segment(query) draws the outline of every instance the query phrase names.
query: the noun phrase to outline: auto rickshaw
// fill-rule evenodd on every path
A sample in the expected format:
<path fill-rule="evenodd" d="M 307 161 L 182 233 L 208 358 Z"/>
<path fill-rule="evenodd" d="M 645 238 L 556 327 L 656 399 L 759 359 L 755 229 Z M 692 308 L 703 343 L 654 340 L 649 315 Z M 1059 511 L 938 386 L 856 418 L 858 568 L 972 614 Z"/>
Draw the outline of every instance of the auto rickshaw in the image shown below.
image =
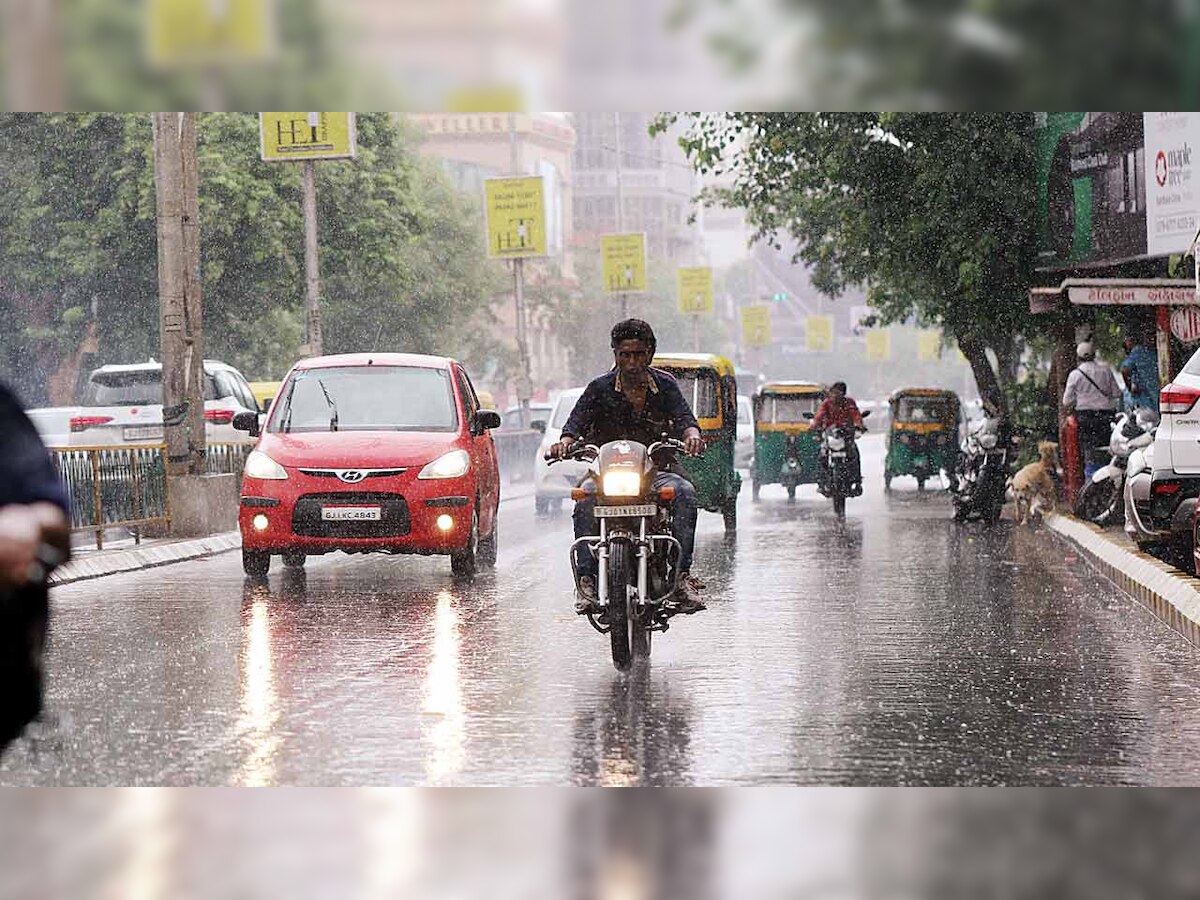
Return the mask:
<path fill-rule="evenodd" d="M 737 387 L 732 363 L 719 355 L 696 353 L 656 353 L 652 365 L 669 373 L 675 377 L 698 422 L 707 449 L 701 457 L 680 457 L 680 462 L 695 487 L 700 508 L 722 514 L 727 532 L 736 530 L 736 503 L 742 480 L 734 465 L 737 424 Z"/>
<path fill-rule="evenodd" d="M 758 501 L 761 487 L 767 484 L 783 484 L 790 500 L 794 501 L 797 485 L 817 482 L 818 470 L 819 441 L 806 417 L 815 414 L 825 397 L 825 385 L 801 381 L 766 382 L 755 394 L 752 400 L 755 432 L 754 455 L 751 468 L 752 482 L 752 501 Z"/>
<path fill-rule="evenodd" d="M 891 418 L 884 472 L 885 489 L 890 490 L 892 479 L 897 476 L 911 475 L 916 478 L 919 490 L 924 490 L 926 479 L 942 472 L 954 473 L 959 452 L 959 429 L 961 418 L 961 404 L 956 394 L 946 390 L 908 388 L 895 391 L 889 399 Z"/>

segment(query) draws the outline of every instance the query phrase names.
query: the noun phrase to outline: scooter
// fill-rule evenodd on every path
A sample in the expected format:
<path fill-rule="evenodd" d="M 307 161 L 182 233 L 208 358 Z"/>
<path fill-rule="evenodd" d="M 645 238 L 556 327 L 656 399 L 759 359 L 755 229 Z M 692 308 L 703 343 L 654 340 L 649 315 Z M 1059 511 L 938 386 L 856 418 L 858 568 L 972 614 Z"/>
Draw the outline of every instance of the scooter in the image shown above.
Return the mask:
<path fill-rule="evenodd" d="M 986 416 L 970 429 L 951 485 L 955 521 L 980 520 L 992 525 L 999 520 L 1005 500 L 1007 482 L 1010 472 L 1012 451 L 1017 439 L 1005 436 L 999 417 Z"/>
<path fill-rule="evenodd" d="M 1153 410 L 1142 408 L 1133 415 L 1122 413 L 1113 424 L 1109 447 L 1112 458 L 1109 464 L 1101 467 L 1083 487 L 1075 505 L 1075 515 L 1104 527 L 1122 519 L 1124 514 L 1124 486 L 1130 457 L 1136 451 L 1145 449 L 1153 443 L 1159 420 Z"/>

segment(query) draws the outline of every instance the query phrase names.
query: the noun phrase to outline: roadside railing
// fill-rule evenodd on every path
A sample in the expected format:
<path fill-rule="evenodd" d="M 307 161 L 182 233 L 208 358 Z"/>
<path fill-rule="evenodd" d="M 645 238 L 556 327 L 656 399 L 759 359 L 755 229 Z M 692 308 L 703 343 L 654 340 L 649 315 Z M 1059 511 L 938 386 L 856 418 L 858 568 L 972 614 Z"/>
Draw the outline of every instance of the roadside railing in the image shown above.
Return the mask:
<path fill-rule="evenodd" d="M 67 489 L 72 532 L 94 531 L 97 549 L 103 549 L 103 534 L 106 529 L 119 527 L 130 529 L 139 545 L 143 529 L 149 527 L 168 528 L 171 520 L 170 485 L 166 477 L 166 449 L 164 444 L 49 448 L 55 465 Z M 253 444 L 210 444 L 206 453 L 206 472 L 213 474 L 240 474 Z"/>
<path fill-rule="evenodd" d="M 541 432 L 531 429 L 526 430 L 500 431 L 492 431 L 497 453 L 497 459 L 501 478 L 510 481 L 533 480 L 536 455 L 543 436 Z"/>

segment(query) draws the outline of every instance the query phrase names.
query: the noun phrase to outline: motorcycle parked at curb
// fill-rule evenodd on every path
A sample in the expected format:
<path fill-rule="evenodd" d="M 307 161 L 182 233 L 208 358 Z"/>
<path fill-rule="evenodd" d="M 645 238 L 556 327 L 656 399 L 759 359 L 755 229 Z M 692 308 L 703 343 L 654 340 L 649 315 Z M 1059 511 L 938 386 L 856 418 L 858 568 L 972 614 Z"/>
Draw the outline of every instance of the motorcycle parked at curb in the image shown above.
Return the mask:
<path fill-rule="evenodd" d="M 1005 502 L 1014 449 L 1019 440 L 1004 427 L 997 416 L 985 416 L 969 430 L 963 451 L 959 456 L 957 469 L 951 486 L 955 520 L 961 522 L 977 520 L 994 525 L 999 519 Z"/>
<path fill-rule="evenodd" d="M 1113 424 L 1109 447 L 1112 458 L 1109 464 L 1098 469 L 1083 487 L 1075 505 L 1075 515 L 1104 527 L 1124 518 L 1124 483 L 1131 455 L 1153 443 L 1159 420 L 1153 409 L 1137 409 L 1136 414 L 1121 413 Z"/>
<path fill-rule="evenodd" d="M 856 437 L 867 429 L 851 425 L 835 425 L 825 429 L 820 437 L 821 449 L 818 461 L 818 489 L 821 494 L 831 499 L 836 517 L 841 523 L 845 518 L 845 504 L 848 497 L 862 495 L 860 459 L 860 481 L 855 485 L 852 461 L 858 453 Z M 861 414 L 864 419 L 870 415 L 870 410 Z M 806 418 L 814 418 L 814 414 L 806 414 Z"/>
<path fill-rule="evenodd" d="M 652 632 L 667 632 L 672 613 L 665 604 L 675 593 L 680 578 L 679 563 L 683 549 L 672 533 L 673 486 L 654 490 L 655 455 L 663 451 L 686 452 L 683 442 L 666 438 L 647 446 L 635 441 L 619 440 L 599 446 L 578 442 L 568 449 L 562 459 L 589 462 L 596 485 L 594 514 L 600 524 L 600 534 L 579 538 L 571 545 L 570 558 L 574 579 L 578 588 L 577 547 L 598 557 L 597 610 L 586 615 L 597 632 L 609 635 L 614 666 L 621 671 L 628 670 L 635 659 L 649 658 Z M 584 499 L 585 491 L 580 487 L 571 492 L 574 500 Z"/>

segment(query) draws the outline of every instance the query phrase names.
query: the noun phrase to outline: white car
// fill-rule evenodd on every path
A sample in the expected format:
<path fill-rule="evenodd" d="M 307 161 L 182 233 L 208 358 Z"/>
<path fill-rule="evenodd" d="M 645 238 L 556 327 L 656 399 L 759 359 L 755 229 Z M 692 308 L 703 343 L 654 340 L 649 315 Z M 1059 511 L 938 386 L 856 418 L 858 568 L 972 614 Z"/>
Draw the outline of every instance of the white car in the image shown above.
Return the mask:
<path fill-rule="evenodd" d="M 36 428 L 44 444 L 48 447 L 68 447 L 71 439 L 71 421 L 82 413 L 85 408 L 77 406 L 30 408 L 24 411 Z"/>
<path fill-rule="evenodd" d="M 550 446 L 559 440 L 564 426 L 584 389 L 580 387 L 564 390 L 557 398 L 549 417 L 544 435 L 536 456 L 534 480 L 536 513 L 543 515 L 560 509 L 564 500 L 569 498 L 571 489 L 577 486 L 590 471 L 587 463 L 572 460 L 557 462 L 552 466 L 543 459 Z"/>
<path fill-rule="evenodd" d="M 739 469 L 746 469 L 750 467 L 754 449 L 754 428 L 751 399 L 744 395 L 737 395 L 738 416 L 735 449 L 735 467 Z"/>
<path fill-rule="evenodd" d="M 164 439 L 162 392 L 162 364 L 153 360 L 139 364 L 102 366 L 92 372 L 84 389 L 81 405 L 69 421 L 69 446 L 100 446 L 161 443 Z M 215 360 L 203 360 L 206 442 L 211 443 L 253 443 L 255 439 L 231 427 L 233 418 L 239 412 L 262 412 L 245 378 L 233 367 Z"/>

